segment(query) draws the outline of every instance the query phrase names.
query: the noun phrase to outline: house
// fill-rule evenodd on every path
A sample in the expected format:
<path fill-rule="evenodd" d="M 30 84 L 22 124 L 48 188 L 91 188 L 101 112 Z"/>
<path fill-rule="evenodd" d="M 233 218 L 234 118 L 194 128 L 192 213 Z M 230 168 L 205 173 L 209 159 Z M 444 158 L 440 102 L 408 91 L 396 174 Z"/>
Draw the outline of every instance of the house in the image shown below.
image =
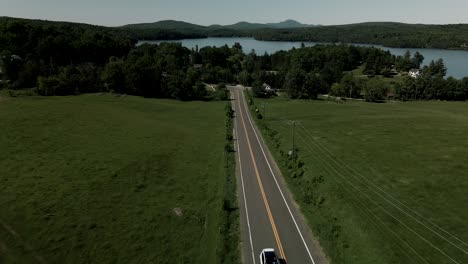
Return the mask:
<path fill-rule="evenodd" d="M 409 76 L 413 78 L 418 78 L 421 74 L 422 73 L 420 69 L 411 69 L 408 73 Z"/>
<path fill-rule="evenodd" d="M 265 91 L 271 93 L 275 93 L 276 91 L 277 90 L 273 88 L 269 85 L 265 83 L 263 83 L 262 87 L 263 87 Z"/>
<path fill-rule="evenodd" d="M 277 90 L 272 87 L 269 85 L 265 83 L 262 84 L 263 90 L 265 95 L 276 95 Z"/>

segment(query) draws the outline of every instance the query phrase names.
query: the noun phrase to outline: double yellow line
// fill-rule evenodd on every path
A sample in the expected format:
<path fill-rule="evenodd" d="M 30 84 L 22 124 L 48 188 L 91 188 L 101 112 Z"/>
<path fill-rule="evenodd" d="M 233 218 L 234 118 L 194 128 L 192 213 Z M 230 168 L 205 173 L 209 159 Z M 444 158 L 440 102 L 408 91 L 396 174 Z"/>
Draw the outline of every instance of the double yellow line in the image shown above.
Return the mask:
<path fill-rule="evenodd" d="M 267 212 L 273 231 L 275 237 L 279 252 L 281 258 L 286 260 L 286 256 L 285 256 L 281 241 L 277 230 L 273 216 L 271 212 L 270 208 L 263 186 L 257 166 L 248 134 L 243 114 L 241 108 L 240 99 L 241 101 L 241 95 L 239 91 L 237 91 L 238 99 L 238 108 L 245 133 L 250 154 L 253 163 L 254 169 L 261 193 Z"/>

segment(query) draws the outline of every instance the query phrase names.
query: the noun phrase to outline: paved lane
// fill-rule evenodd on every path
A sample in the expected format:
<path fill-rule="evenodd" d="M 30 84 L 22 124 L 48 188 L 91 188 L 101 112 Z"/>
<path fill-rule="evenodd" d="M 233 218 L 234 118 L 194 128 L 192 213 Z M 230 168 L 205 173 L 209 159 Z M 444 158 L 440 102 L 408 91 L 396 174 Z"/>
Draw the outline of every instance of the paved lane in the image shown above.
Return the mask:
<path fill-rule="evenodd" d="M 302 263 L 328 263 L 317 243 L 312 237 L 310 231 L 306 225 L 297 207 L 292 200 L 281 175 L 277 167 L 254 124 L 241 88 L 232 87 L 231 92 L 233 99 L 232 104 L 235 111 L 235 134 L 237 143 L 238 183 L 241 211 L 241 231 L 243 259 L 245 263 L 259 263 L 259 254 L 263 248 L 274 248 L 278 255 L 289 264 Z"/>

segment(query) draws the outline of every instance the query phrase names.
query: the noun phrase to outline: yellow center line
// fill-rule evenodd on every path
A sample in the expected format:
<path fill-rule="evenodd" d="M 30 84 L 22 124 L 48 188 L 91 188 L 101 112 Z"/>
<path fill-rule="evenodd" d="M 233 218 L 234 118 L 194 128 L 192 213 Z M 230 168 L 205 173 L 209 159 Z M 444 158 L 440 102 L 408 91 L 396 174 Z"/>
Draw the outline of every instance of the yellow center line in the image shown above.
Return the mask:
<path fill-rule="evenodd" d="M 241 96 L 239 91 L 237 91 L 238 99 L 238 103 L 241 120 L 243 125 L 251 158 L 253 162 L 254 169 L 261 193 L 267 212 L 273 231 L 281 258 L 285 260 L 286 260 L 286 256 L 285 256 L 281 241 L 275 224 L 265 192 L 263 186 L 258 169 L 256 163 L 256 162 L 251 145 L 246 126 L 242 112 L 241 107 L 240 101 Z"/>

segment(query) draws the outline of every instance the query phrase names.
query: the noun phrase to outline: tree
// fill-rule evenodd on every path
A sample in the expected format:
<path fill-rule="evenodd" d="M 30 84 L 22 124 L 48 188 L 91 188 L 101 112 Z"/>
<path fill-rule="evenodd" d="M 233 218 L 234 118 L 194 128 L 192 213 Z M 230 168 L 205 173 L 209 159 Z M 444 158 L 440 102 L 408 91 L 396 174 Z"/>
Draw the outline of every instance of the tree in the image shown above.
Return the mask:
<path fill-rule="evenodd" d="M 351 74 L 346 74 L 339 83 L 339 85 L 334 84 L 332 87 L 331 92 L 330 90 L 331 95 L 343 97 L 347 97 L 354 98 L 360 97 L 361 92 L 362 88 L 363 85 L 361 80 L 356 78 Z"/>
<path fill-rule="evenodd" d="M 342 96 L 346 94 L 346 91 L 344 86 L 340 83 L 334 83 L 331 87 L 330 91 L 330 95 L 335 96 Z"/>
<path fill-rule="evenodd" d="M 44 77 L 39 76 L 38 81 L 38 86 L 37 88 L 38 94 L 46 96 L 50 96 L 58 94 L 62 94 L 60 91 L 64 89 L 65 85 L 61 79 L 56 76 Z"/>
<path fill-rule="evenodd" d="M 32 59 L 26 61 L 19 70 L 18 73 L 18 77 L 16 82 L 12 85 L 16 87 L 19 88 L 25 87 L 28 88 L 35 87 L 37 84 L 37 79 L 41 72 L 40 65 L 36 60 Z"/>
<path fill-rule="evenodd" d="M 424 56 L 417 51 L 414 55 L 412 59 L 413 68 L 415 68 L 419 69 L 421 65 L 424 60 Z"/>
<path fill-rule="evenodd" d="M 345 94 L 339 95 L 342 96 L 348 97 L 352 98 L 355 98 L 360 97 L 362 86 L 362 85 L 357 78 L 356 78 L 351 74 L 347 74 L 345 75 L 344 75 L 341 81 L 342 86 L 343 84 Z"/>
<path fill-rule="evenodd" d="M 185 74 L 184 72 L 180 70 L 181 71 L 172 72 L 170 76 L 169 75 L 168 86 L 168 91 L 170 95 L 170 97 L 181 100 L 187 100 L 189 96 L 186 93 L 186 89 Z"/>
<path fill-rule="evenodd" d="M 207 95 L 207 92 L 205 86 L 199 81 L 200 79 L 200 75 L 198 71 L 193 68 L 189 68 L 186 74 L 185 80 L 183 86 L 185 90 L 184 92 L 183 90 L 184 96 L 181 97 L 185 100 L 201 99 Z"/>
<path fill-rule="evenodd" d="M 363 72 L 368 75 L 380 75 L 385 68 L 389 68 L 392 63 L 394 58 L 392 56 L 389 51 L 385 51 L 374 48 L 370 49 L 372 50 L 369 50 L 365 65 Z"/>
<path fill-rule="evenodd" d="M 404 79 L 403 84 L 396 83 L 398 84 L 395 87 L 395 98 L 403 101 L 407 101 L 416 99 L 416 90 L 417 92 L 416 83 L 416 79 L 409 77 L 408 77 Z"/>
<path fill-rule="evenodd" d="M 429 76 L 436 77 L 434 76 L 443 77 L 446 75 L 447 71 L 447 69 L 443 61 L 443 59 L 439 59 L 436 61 L 431 61 L 429 65 L 424 67 L 423 70 L 423 74 Z"/>
<path fill-rule="evenodd" d="M 305 81 L 304 89 L 305 93 L 305 96 L 311 99 L 317 99 L 318 93 L 323 90 L 326 85 L 326 84 L 322 79 L 319 74 L 315 73 L 316 72 L 312 72 L 308 74 L 307 75 Z"/>
<path fill-rule="evenodd" d="M 250 73 L 244 70 L 245 71 L 240 72 L 238 76 L 238 80 L 241 84 L 245 86 L 249 86 L 250 85 L 252 81 L 252 77 L 251 77 Z"/>
<path fill-rule="evenodd" d="M 466 77 L 461 80 L 460 90 L 461 88 L 460 94 L 461 94 L 464 96 L 460 97 L 460 100 L 467 100 L 468 98 L 468 77 Z"/>
<path fill-rule="evenodd" d="M 14 55 L 9 51 L 5 50 L 0 53 L 0 58 L 3 64 L 3 68 L 7 77 L 10 81 L 10 83 L 14 83 L 18 78 L 19 74 L 19 72 L 23 64 L 23 60 L 19 57 Z"/>
<path fill-rule="evenodd" d="M 289 97 L 294 99 L 303 98 L 306 94 L 304 87 L 305 82 L 306 74 L 303 70 L 295 68 L 292 68 L 287 74 L 285 78 L 284 88 L 285 88 Z"/>
<path fill-rule="evenodd" d="M 414 68 L 413 62 L 411 58 L 411 54 L 409 50 L 407 50 L 403 56 L 398 56 L 396 60 L 396 68 L 398 71 L 402 71 L 407 72 L 413 68 Z"/>
<path fill-rule="evenodd" d="M 110 59 L 110 61 L 105 67 L 101 77 L 107 91 L 113 91 L 117 93 L 124 93 L 127 91 L 126 86 L 126 79 L 125 64 L 123 60 L 114 57 Z"/>
<path fill-rule="evenodd" d="M 256 67 L 255 62 L 257 58 L 257 55 L 256 55 L 254 50 L 252 50 L 244 59 L 242 66 L 242 69 L 250 73 L 252 73 L 256 70 L 255 67 Z"/>
<path fill-rule="evenodd" d="M 378 78 L 374 78 L 367 81 L 364 86 L 364 99 L 369 102 L 376 102 L 385 99 L 386 95 L 387 92 L 389 88 L 386 82 Z"/>
<path fill-rule="evenodd" d="M 193 98 L 196 99 L 201 99 L 205 97 L 208 93 L 204 84 L 199 81 L 197 81 L 195 85 L 196 86 L 193 86 L 194 91 Z"/>
<path fill-rule="evenodd" d="M 328 63 L 324 65 L 324 67 L 320 70 L 320 74 L 323 80 L 327 83 L 329 87 L 334 83 L 340 81 L 340 80 L 342 77 L 343 73 L 342 69 L 341 69 L 335 65 L 331 64 L 332 63 Z"/>
<path fill-rule="evenodd" d="M 252 91 L 254 95 L 254 97 L 264 97 L 266 96 L 264 87 L 263 86 L 263 82 L 259 79 L 257 79 L 253 82 L 252 87 Z"/>
<path fill-rule="evenodd" d="M 83 93 L 98 92 L 103 90 L 102 82 L 100 78 L 102 69 L 98 67 L 92 63 L 83 63 L 85 64 L 78 65 L 77 68 L 80 77 L 79 84 L 79 88 L 78 92 Z"/>

